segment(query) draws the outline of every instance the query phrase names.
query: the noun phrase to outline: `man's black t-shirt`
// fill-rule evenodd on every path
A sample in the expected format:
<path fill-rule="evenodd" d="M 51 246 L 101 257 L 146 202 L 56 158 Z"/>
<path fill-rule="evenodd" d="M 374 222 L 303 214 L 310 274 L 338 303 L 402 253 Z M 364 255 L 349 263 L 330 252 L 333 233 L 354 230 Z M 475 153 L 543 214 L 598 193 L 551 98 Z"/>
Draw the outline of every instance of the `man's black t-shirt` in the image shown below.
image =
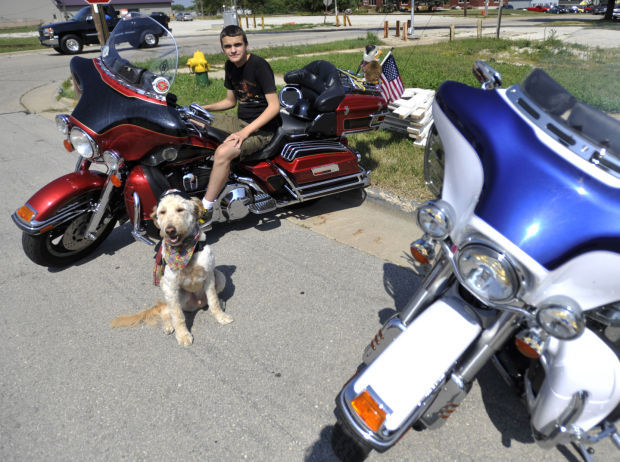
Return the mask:
<path fill-rule="evenodd" d="M 242 120 L 249 123 L 253 122 L 268 106 L 265 96 L 266 93 L 276 93 L 276 88 L 274 75 L 270 66 L 265 59 L 251 53 L 248 60 L 240 69 L 228 60 L 225 65 L 225 88 L 233 91 L 237 100 L 238 106 L 237 116 Z M 259 130 L 271 131 L 275 131 L 279 125 L 276 117 L 269 122 Z"/>

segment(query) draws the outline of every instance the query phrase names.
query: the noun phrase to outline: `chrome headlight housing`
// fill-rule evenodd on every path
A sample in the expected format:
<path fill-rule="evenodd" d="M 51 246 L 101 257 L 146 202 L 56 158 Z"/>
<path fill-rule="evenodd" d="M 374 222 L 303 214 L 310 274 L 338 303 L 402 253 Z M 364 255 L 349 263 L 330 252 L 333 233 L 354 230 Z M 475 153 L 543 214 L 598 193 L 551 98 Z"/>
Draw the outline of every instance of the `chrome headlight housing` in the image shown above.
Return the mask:
<path fill-rule="evenodd" d="M 104 151 L 103 156 L 104 162 L 107 167 L 109 171 L 114 171 L 114 172 L 118 171 L 120 165 L 121 159 L 119 155 L 113 151 Z"/>
<path fill-rule="evenodd" d="M 585 317 L 579 305 L 573 300 L 567 297 L 561 296 L 556 296 L 550 298 L 543 303 L 536 313 L 536 318 L 538 323 L 549 335 L 562 340 L 569 340 L 577 338 L 583 333 L 585 326 Z"/>
<path fill-rule="evenodd" d="M 98 147 L 94 140 L 85 132 L 81 129 L 77 127 L 73 127 L 70 132 L 69 138 L 71 143 L 79 155 L 87 159 L 90 159 L 98 155 Z"/>
<path fill-rule="evenodd" d="M 481 243 L 472 243 L 466 245 L 457 252 L 456 263 L 461 281 L 469 291 L 482 300 L 493 302 L 505 302 L 514 298 L 517 294 L 520 287 L 520 280 L 519 273 L 516 267 L 504 253 L 488 245 Z"/>
<path fill-rule="evenodd" d="M 60 114 L 56 115 L 55 120 L 56 126 L 59 132 L 61 132 L 66 137 L 69 133 L 69 116 L 65 114 Z"/>
<path fill-rule="evenodd" d="M 416 216 L 418 225 L 425 234 L 435 239 L 441 240 L 447 237 L 454 227 L 456 213 L 453 208 L 448 202 L 441 200 L 433 200 L 423 203 L 417 210 Z"/>

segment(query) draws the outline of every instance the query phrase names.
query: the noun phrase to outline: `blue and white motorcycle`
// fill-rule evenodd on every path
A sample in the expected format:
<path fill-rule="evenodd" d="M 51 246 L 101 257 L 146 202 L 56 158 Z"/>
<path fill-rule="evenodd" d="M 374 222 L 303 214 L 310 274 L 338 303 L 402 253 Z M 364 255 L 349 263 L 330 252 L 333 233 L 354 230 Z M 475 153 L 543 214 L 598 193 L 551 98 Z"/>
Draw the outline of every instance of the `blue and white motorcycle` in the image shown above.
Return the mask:
<path fill-rule="evenodd" d="M 444 82 L 438 89 L 433 107 L 434 125 L 425 153 L 427 183 L 439 198 L 422 204 L 417 210 L 417 223 L 425 235 L 410 246 L 413 257 L 431 269 L 405 308 L 385 323 L 365 350 L 362 365 L 336 397 L 337 422 L 332 435 L 332 448 L 342 460 L 363 460 L 371 450 L 382 452 L 393 446 L 410 428 L 433 429 L 442 425 L 468 394 L 477 373 L 491 360 L 505 378 L 521 390 L 531 417 L 531 429 L 536 442 L 545 447 L 573 443 L 588 461 L 586 447 L 609 436 L 620 449 L 620 438 L 615 425 L 620 415 L 620 121 L 578 100 L 542 70 L 536 69 L 522 84 L 501 90 L 501 76 L 484 62 L 476 61 L 473 71 L 483 86 L 481 90 L 454 82 Z"/>

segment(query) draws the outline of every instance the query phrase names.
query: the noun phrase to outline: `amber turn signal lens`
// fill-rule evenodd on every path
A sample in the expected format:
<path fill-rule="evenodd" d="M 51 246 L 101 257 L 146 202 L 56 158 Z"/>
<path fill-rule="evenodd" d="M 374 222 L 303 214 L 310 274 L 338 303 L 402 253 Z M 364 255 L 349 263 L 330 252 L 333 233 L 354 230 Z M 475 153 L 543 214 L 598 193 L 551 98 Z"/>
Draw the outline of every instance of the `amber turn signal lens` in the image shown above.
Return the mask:
<path fill-rule="evenodd" d="M 368 391 L 364 390 L 363 392 L 351 401 L 351 405 L 358 415 L 373 432 L 378 432 L 386 417 L 386 413 L 372 397 Z"/>
<path fill-rule="evenodd" d="M 66 139 L 63 142 L 63 144 L 65 148 L 68 152 L 72 152 L 74 149 L 70 141 Z"/>
<path fill-rule="evenodd" d="M 536 359 L 540 358 L 540 354 L 531 346 L 522 339 L 516 337 L 515 342 L 518 351 L 524 356 L 531 359 Z"/>
<path fill-rule="evenodd" d="M 114 175 L 110 175 L 110 180 L 115 187 L 119 187 L 122 185 L 122 181 L 121 180 L 118 176 Z"/>
<path fill-rule="evenodd" d="M 424 255 L 416 248 L 412 246 L 410 249 L 412 255 L 414 259 L 418 262 L 422 264 L 427 265 L 430 263 L 428 258 Z"/>
<path fill-rule="evenodd" d="M 25 205 L 21 207 L 16 211 L 16 214 L 26 222 L 30 222 L 35 215 L 35 213 L 31 208 L 26 205 Z"/>

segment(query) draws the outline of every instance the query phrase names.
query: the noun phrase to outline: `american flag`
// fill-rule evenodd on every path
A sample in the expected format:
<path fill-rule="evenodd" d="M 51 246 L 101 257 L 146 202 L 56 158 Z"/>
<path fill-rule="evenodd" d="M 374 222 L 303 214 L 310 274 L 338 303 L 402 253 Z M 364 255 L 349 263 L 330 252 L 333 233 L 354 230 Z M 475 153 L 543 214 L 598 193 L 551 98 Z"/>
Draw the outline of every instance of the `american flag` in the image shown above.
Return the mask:
<path fill-rule="evenodd" d="M 381 93 L 388 102 L 394 101 L 400 98 L 404 91 L 404 87 L 402 79 L 400 76 L 394 57 L 390 51 L 383 62 L 382 65 L 382 72 L 380 77 L 381 83 Z"/>

